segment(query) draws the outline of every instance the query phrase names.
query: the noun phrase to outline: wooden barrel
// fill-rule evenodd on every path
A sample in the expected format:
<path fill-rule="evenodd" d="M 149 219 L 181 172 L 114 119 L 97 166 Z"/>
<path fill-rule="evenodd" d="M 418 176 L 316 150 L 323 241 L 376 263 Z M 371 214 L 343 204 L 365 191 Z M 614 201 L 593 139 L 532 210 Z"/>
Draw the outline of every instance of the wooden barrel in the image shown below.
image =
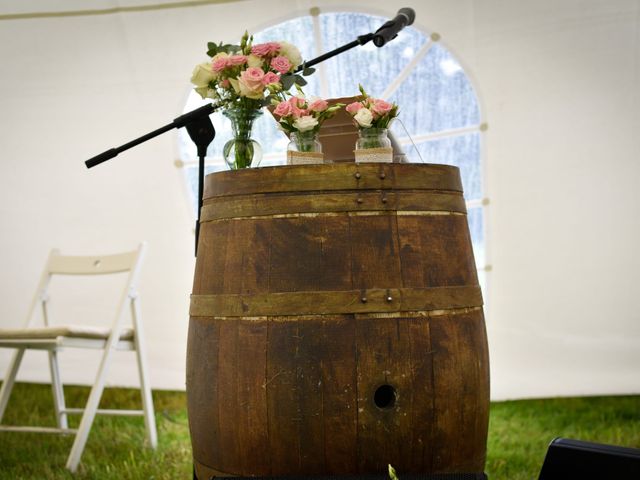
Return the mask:
<path fill-rule="evenodd" d="M 187 374 L 188 413 L 196 473 L 200 480 L 218 476 L 246 476 L 384 473 L 390 463 L 401 473 L 482 472 L 485 461 L 489 400 L 489 367 L 483 311 L 458 168 L 448 166 L 417 164 L 356 164 L 352 163 L 251 169 L 211 174 L 206 179 L 188 337 Z"/>

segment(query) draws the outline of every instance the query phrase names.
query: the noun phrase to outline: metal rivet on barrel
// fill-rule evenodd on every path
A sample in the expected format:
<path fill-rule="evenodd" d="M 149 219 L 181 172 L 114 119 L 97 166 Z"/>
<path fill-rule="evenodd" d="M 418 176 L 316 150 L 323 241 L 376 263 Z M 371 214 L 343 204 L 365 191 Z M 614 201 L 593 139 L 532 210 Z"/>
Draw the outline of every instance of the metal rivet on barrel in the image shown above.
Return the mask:
<path fill-rule="evenodd" d="M 379 175 L 380 180 L 381 179 L 385 179 L 386 178 L 386 174 L 383 172 L 382 171 Z"/>
<path fill-rule="evenodd" d="M 383 195 L 381 199 L 382 203 L 387 203 L 387 199 L 386 195 Z"/>
<path fill-rule="evenodd" d="M 360 300 L 361 300 L 362 303 L 367 303 L 367 298 L 366 296 L 362 296 Z"/>
<path fill-rule="evenodd" d="M 393 301 L 393 297 L 391 296 L 391 292 L 388 290 L 387 289 L 386 296 L 386 300 L 387 302 L 391 302 Z"/>
<path fill-rule="evenodd" d="M 361 176 L 360 172 L 356 172 L 354 175 L 354 176 L 358 181 L 361 177 Z"/>
<path fill-rule="evenodd" d="M 363 201 L 362 197 L 357 197 L 356 200 L 357 203 L 359 204 L 363 203 Z"/>

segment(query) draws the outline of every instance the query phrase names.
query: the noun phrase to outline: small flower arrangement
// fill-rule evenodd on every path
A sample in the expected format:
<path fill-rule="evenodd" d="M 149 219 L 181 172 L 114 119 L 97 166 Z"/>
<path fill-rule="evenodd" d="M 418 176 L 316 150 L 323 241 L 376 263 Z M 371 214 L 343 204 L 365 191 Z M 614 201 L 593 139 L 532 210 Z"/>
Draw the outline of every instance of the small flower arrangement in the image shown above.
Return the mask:
<path fill-rule="evenodd" d="M 353 118 L 356 125 L 359 129 L 372 128 L 384 129 L 388 128 L 392 120 L 397 117 L 398 111 L 398 105 L 386 101 L 382 99 L 377 99 L 369 96 L 361 85 L 358 86 L 361 93 L 362 99 L 347 105 L 346 110 Z"/>
<path fill-rule="evenodd" d="M 343 104 L 335 104 L 330 107 L 326 100 L 320 98 L 316 98 L 309 100 L 302 96 L 292 96 L 288 100 L 278 101 L 273 99 L 272 103 L 275 107 L 273 114 L 279 118 L 280 127 L 287 133 L 297 132 L 302 133 L 310 132 L 317 133 L 324 121 L 334 116 L 337 111 L 345 105 Z"/>
<path fill-rule="evenodd" d="M 299 88 L 299 95 L 282 101 L 272 100 L 273 110 L 273 115 L 279 118 L 279 126 L 289 136 L 291 141 L 287 149 L 287 160 L 289 164 L 299 164 L 322 163 L 323 157 L 321 144 L 317 138 L 317 134 L 324 121 L 334 116 L 344 105 L 338 103 L 330 106 L 326 100 L 320 98 L 306 99 Z"/>
<path fill-rule="evenodd" d="M 346 110 L 352 117 L 358 129 L 358 139 L 355 146 L 354 154 L 356 162 L 365 162 L 388 163 L 393 161 L 393 151 L 387 130 L 391 122 L 398 115 L 398 106 L 382 99 L 377 99 L 369 96 L 360 84 L 359 89 L 361 93 L 361 99 L 346 106 Z"/>

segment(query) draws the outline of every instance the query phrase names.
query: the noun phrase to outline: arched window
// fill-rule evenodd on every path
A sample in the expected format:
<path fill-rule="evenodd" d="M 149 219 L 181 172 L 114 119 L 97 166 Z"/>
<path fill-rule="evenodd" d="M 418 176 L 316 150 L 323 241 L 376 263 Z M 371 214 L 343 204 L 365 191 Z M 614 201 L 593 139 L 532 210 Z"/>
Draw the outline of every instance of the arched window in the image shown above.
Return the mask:
<path fill-rule="evenodd" d="M 358 83 L 362 84 L 370 95 L 396 102 L 400 108 L 399 117 L 392 126 L 392 131 L 411 162 L 450 164 L 460 167 L 468 211 L 468 218 L 481 284 L 485 284 L 486 261 L 485 250 L 484 210 L 481 136 L 485 128 L 475 91 L 463 69 L 449 51 L 440 44 L 438 34 L 425 32 L 409 26 L 383 48 L 378 48 L 371 42 L 318 64 L 316 73 L 308 78 L 305 94 L 332 98 L 358 95 Z M 348 12 L 321 13 L 314 7 L 309 15 L 295 18 L 254 33 L 254 42 L 285 40 L 295 44 L 307 60 L 352 41 L 359 35 L 374 31 L 385 22 L 385 18 L 362 13 Z M 265 150 L 261 166 L 284 164 L 287 139 L 267 113 L 257 120 L 253 136 Z M 197 190 L 197 158 L 195 148 L 182 128 L 179 133 L 180 165 L 183 169 L 195 215 Z M 231 134 L 229 122 L 217 112 L 212 118 L 218 137 L 208 149 L 206 173 L 226 168 L 222 156 L 222 147 Z M 192 91 L 184 110 L 189 111 L 203 104 L 199 95 Z"/>

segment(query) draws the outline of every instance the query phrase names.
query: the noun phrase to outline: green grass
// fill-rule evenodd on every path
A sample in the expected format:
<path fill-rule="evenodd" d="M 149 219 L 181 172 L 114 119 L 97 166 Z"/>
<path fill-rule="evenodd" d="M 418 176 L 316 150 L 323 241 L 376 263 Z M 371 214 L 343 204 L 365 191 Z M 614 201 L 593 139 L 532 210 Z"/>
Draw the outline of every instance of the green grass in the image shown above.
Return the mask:
<path fill-rule="evenodd" d="M 145 432 L 142 417 L 122 417 L 98 415 L 94 423 L 77 473 L 73 475 L 64 468 L 73 440 L 72 436 L 26 433 L 0 432 L 0 479 L 152 479 L 157 480 L 192 479 L 191 451 L 187 421 L 185 393 L 176 392 L 153 392 L 153 396 L 158 430 L 158 449 L 154 451 L 145 447 Z M 24 424 L 55 426 L 50 386 L 18 383 L 15 387 L 2 424 Z M 139 409 L 141 405 L 139 390 L 107 388 L 99 408 Z M 67 407 L 83 407 L 90 389 L 83 387 L 65 386 L 65 395 Z M 72 415 L 70 419 L 70 427 L 76 427 L 79 421 L 79 415 Z"/>
<path fill-rule="evenodd" d="M 490 479 L 520 480 L 529 479 L 537 479 L 549 442 L 556 437 L 562 437 L 630 447 L 640 448 L 640 396 L 617 396 L 615 397 L 587 397 L 501 402 L 492 403 L 488 444 L 488 454 L 486 470 Z"/>
<path fill-rule="evenodd" d="M 72 475 L 63 469 L 73 438 L 52 435 L 0 432 L 0 479 L 6 479 L 191 479 L 191 453 L 185 404 L 185 394 L 181 392 L 153 392 L 160 445 L 155 452 L 144 447 L 144 426 L 141 418 L 103 416 L 96 417 L 77 475 Z M 517 401 L 492 403 L 486 472 L 491 480 L 529 480 L 537 478 L 549 442 L 557 436 L 640 448 L 640 396 L 620 396 Z M 4 424 L 43 424 L 54 426 L 50 388 L 46 385 L 18 384 L 6 413 Z M 101 408 L 139 408 L 140 400 L 137 390 L 123 389 L 106 389 Z M 82 406 L 88 394 L 86 387 L 64 387 L 68 406 Z"/>

